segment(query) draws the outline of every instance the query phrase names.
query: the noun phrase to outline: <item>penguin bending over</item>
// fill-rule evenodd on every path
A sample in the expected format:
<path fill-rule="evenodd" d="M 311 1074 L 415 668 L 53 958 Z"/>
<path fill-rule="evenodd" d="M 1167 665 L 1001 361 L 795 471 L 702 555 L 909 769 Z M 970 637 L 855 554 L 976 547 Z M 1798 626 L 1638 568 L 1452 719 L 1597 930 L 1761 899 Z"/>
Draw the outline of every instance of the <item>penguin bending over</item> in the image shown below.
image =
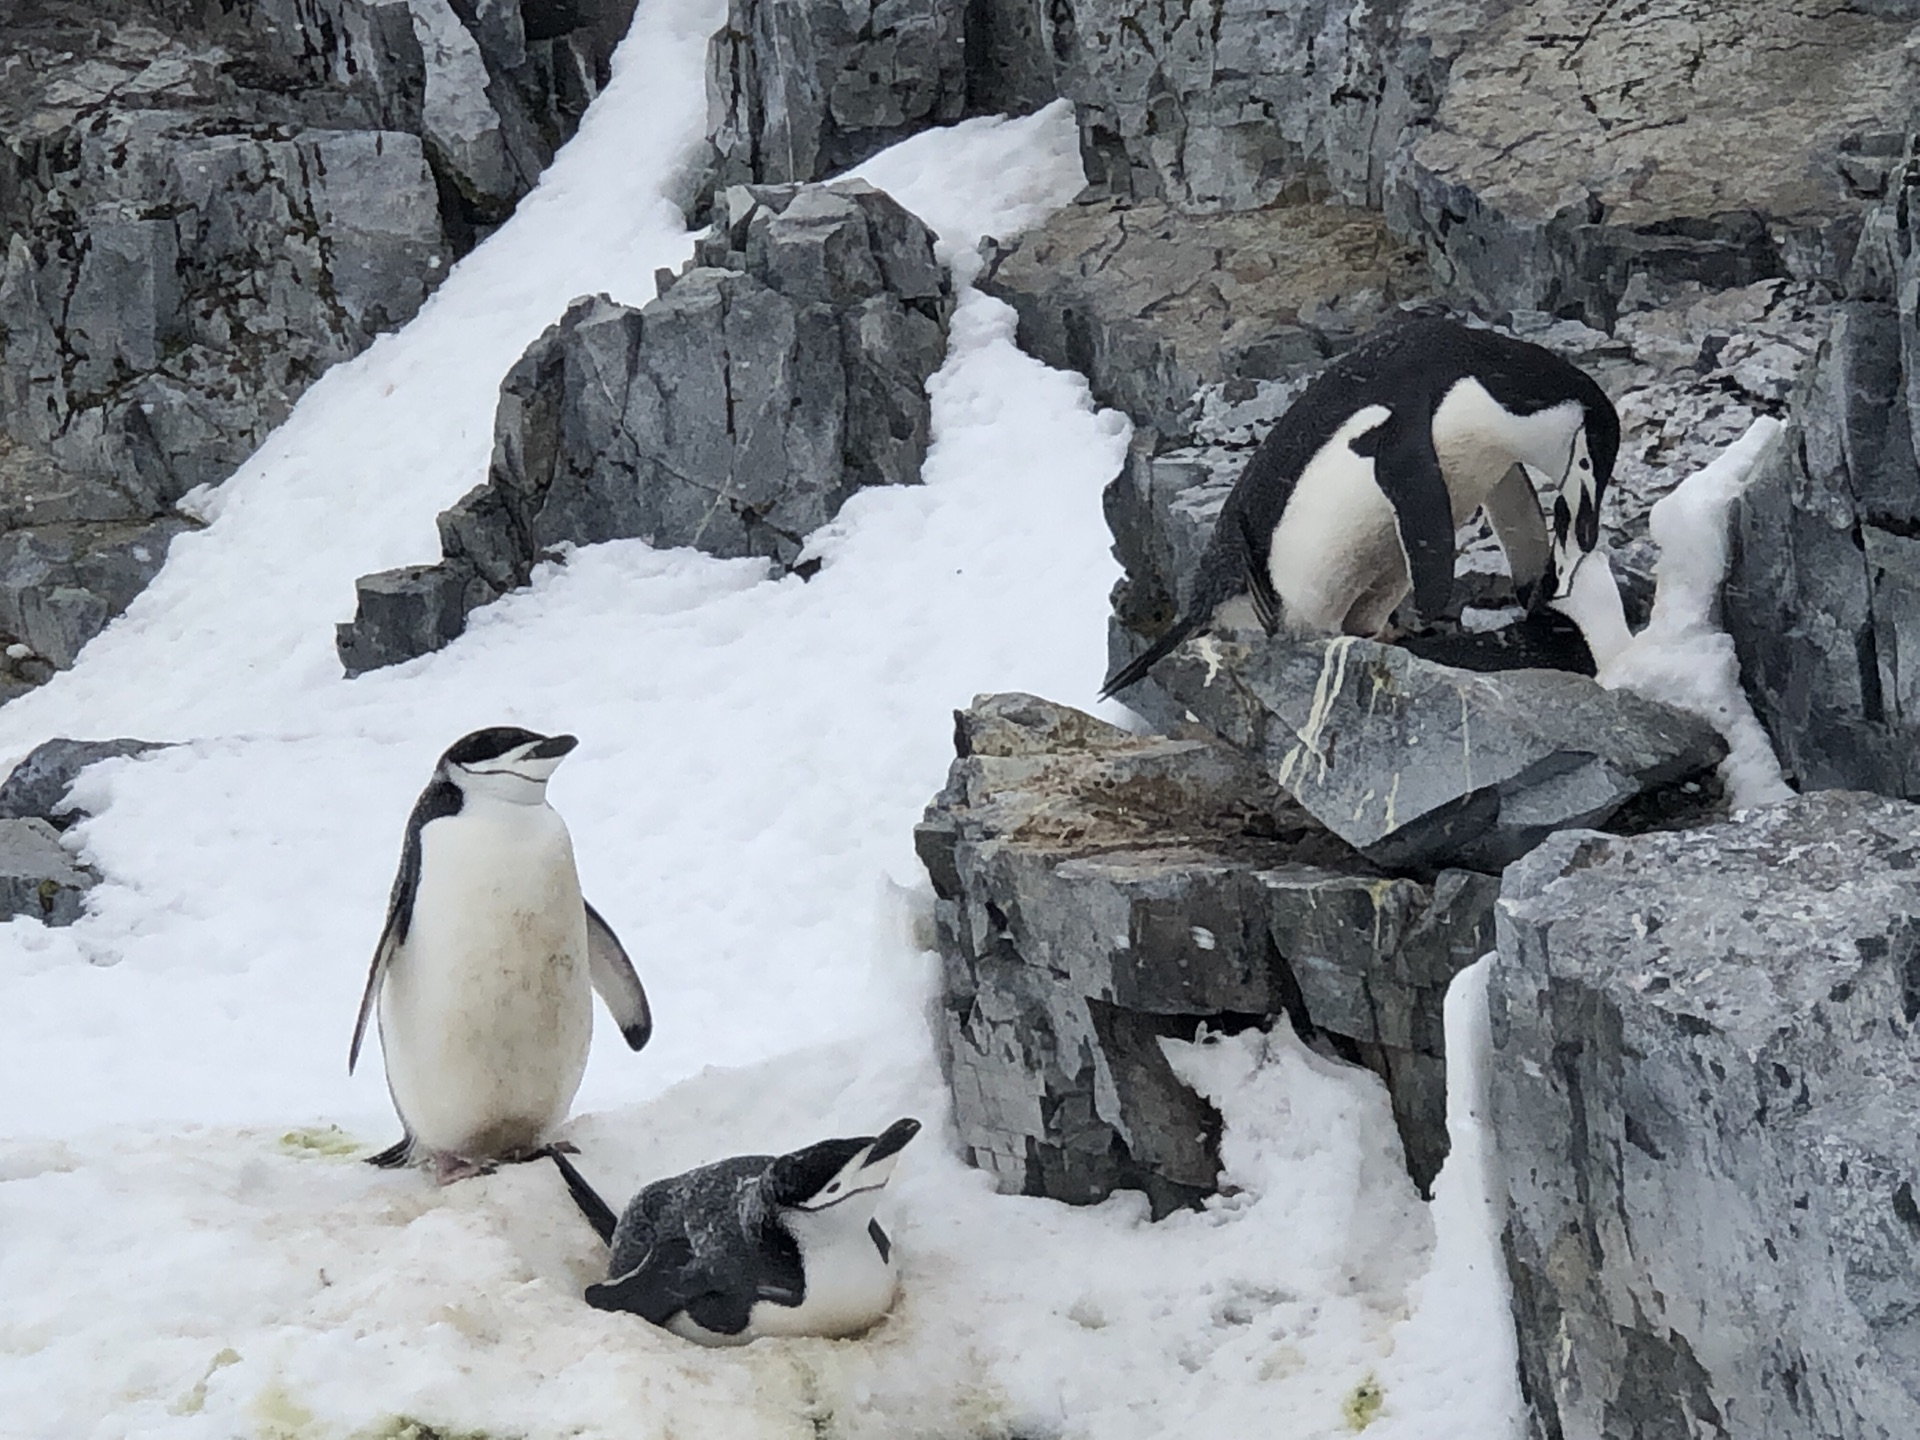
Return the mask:
<path fill-rule="evenodd" d="M 740 1345 L 762 1336 L 848 1336 L 866 1329 L 888 1312 L 897 1286 L 892 1244 L 873 1213 L 901 1152 L 921 1128 L 917 1120 L 903 1117 L 876 1137 L 827 1140 L 780 1157 L 743 1155 L 648 1184 L 619 1218 L 561 1153 L 552 1154 L 578 1207 L 611 1250 L 608 1280 L 587 1287 L 584 1298 L 596 1309 L 631 1312 L 686 1339 L 710 1346 Z"/>
<path fill-rule="evenodd" d="M 382 935 L 375 950 L 348 1057 L 351 1074 L 376 1007 L 389 1089 L 406 1134 L 369 1162 L 387 1168 L 430 1158 L 441 1184 L 491 1169 L 492 1162 L 531 1159 L 542 1153 L 545 1136 L 565 1118 L 584 1073 L 592 1030 L 591 990 L 599 991 L 633 1051 L 645 1046 L 652 1030 L 647 996 L 618 938 L 581 894 L 568 827 L 546 801 L 547 780 L 578 740 L 495 726 L 468 734 L 445 752 L 410 815 Z"/>
<path fill-rule="evenodd" d="M 1439 615 L 1452 595 L 1456 528 L 1483 507 L 1507 556 L 1523 604 L 1551 598 L 1565 589 L 1580 559 L 1598 545 L 1600 504 L 1617 458 L 1620 428 L 1615 407 L 1591 376 L 1539 345 L 1444 317 L 1398 323 L 1374 334 L 1318 375 L 1263 441 L 1229 494 L 1197 569 L 1185 613 L 1149 649 L 1108 677 L 1103 699 L 1135 683 L 1178 644 L 1207 625 L 1222 605 L 1245 592 L 1268 633 L 1380 635 L 1409 590 L 1422 616 Z M 1525 466 L 1557 482 L 1550 537 Z"/>

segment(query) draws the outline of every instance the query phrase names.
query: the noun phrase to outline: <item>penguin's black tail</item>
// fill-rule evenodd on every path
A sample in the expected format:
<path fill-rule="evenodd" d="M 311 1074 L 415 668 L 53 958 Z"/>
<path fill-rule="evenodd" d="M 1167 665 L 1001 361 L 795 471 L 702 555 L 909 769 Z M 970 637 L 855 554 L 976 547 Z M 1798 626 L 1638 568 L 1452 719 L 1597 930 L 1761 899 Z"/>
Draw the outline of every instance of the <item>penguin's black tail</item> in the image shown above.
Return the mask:
<path fill-rule="evenodd" d="M 618 1218 L 613 1211 L 562 1153 L 556 1149 L 549 1148 L 546 1152 L 558 1168 L 576 1204 L 589 1223 L 604 1242 L 611 1245 Z"/>
<path fill-rule="evenodd" d="M 1104 699 L 1110 698 L 1144 678 L 1150 669 L 1180 644 L 1201 628 L 1210 615 L 1198 617 L 1190 613 L 1178 620 L 1163 636 L 1140 655 L 1117 670 L 1104 681 L 1099 698 Z"/>

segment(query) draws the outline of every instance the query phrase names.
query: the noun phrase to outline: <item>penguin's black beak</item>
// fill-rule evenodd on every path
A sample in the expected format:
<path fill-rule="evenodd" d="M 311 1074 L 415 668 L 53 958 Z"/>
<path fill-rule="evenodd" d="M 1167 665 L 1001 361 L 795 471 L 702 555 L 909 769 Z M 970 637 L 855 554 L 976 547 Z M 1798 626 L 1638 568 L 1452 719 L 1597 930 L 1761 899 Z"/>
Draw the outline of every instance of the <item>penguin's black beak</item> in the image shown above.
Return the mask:
<path fill-rule="evenodd" d="M 876 1140 L 861 1168 L 866 1168 L 898 1154 L 920 1132 L 921 1124 L 917 1119 L 909 1117 L 897 1121 L 886 1129 Z"/>
<path fill-rule="evenodd" d="M 529 759 L 558 759 L 570 753 L 579 743 L 575 736 L 563 734 L 545 739 L 525 753 Z"/>

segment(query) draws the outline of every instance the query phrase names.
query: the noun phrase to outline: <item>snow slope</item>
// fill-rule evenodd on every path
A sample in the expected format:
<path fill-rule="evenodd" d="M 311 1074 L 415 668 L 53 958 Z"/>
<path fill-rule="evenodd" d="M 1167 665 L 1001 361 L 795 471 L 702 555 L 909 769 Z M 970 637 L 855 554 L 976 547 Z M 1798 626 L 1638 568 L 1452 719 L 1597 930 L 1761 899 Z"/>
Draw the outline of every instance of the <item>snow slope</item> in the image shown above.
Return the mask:
<path fill-rule="evenodd" d="M 1372 1076 L 1319 1059 L 1284 1031 L 1173 1049 L 1225 1114 L 1230 1198 L 1152 1227 L 1134 1196 L 1088 1210 L 999 1196 L 954 1157 L 926 1022 L 935 962 L 913 944 L 927 903 L 910 829 L 950 760 L 950 711 L 982 689 L 1026 689 L 1088 705 L 1100 681 L 1110 561 L 1098 494 L 1125 452 L 1126 421 L 1092 407 L 1083 382 L 1020 355 L 1007 308 L 967 290 L 933 394 L 935 442 L 921 487 L 859 495 L 814 545 L 826 564 L 813 581 L 768 578 L 762 566 L 623 542 L 581 550 L 493 608 L 443 653 L 346 682 L 331 649 L 357 574 L 434 556 L 433 516 L 484 476 L 498 378 L 573 295 L 600 290 L 639 303 L 690 244 L 661 190 L 700 126 L 703 39 L 721 20 L 719 0 L 645 0 L 606 94 L 515 219 L 458 267 L 412 325 L 326 377 L 257 456 L 203 505 L 213 524 L 176 542 L 160 578 L 65 676 L 0 711 L 0 759 L 53 735 L 135 734 L 181 745 L 88 772 L 78 842 L 108 877 L 72 929 L 0 925 L 0 1435 L 402 1437 L 407 1419 L 494 1436 L 1175 1436 L 1220 1430 L 1337 1436 L 1378 1411 L 1377 1433 L 1498 1440 L 1485 1417 L 1515 1414 L 1500 1292 L 1436 1279 L 1408 1324 L 1409 1288 L 1427 1270 L 1432 1224 L 1402 1174 L 1384 1091 Z M 905 1112 L 930 1122 L 904 1161 L 889 1208 L 905 1276 L 900 1310 L 864 1341 L 781 1341 L 710 1353 L 578 1301 L 602 1256 L 543 1165 L 444 1189 L 354 1162 L 396 1132 L 376 1064 L 345 1076 L 345 1048 L 408 807 L 441 748 L 469 728 L 506 721 L 582 737 L 551 789 L 573 832 L 587 891 L 633 952 L 655 1002 L 656 1040 L 635 1057 L 603 1021 L 572 1131 L 585 1169 L 611 1194 L 717 1156 L 873 1131 Z M 960 272 L 978 234 L 1011 235 L 1080 187 L 1071 116 L 1061 107 L 1020 122 L 972 121 L 879 156 L 864 171 L 937 226 Z M 1486 1333 L 1483 1397 L 1454 1420 L 1441 1398 L 1462 1360 L 1421 1335 Z"/>

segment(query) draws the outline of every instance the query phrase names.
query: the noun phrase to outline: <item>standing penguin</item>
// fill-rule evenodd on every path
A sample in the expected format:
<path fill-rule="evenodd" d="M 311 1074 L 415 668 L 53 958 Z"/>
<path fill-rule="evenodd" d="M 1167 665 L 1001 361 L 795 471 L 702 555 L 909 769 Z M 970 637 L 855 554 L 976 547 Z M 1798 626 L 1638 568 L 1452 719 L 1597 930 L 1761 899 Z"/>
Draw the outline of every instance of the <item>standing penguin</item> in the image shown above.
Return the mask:
<path fill-rule="evenodd" d="M 1570 583 L 1574 567 L 1598 544 L 1600 503 L 1617 457 L 1621 427 L 1612 403 L 1591 376 L 1539 345 L 1441 317 L 1390 325 L 1329 365 L 1291 406 L 1260 445 L 1223 505 L 1182 615 L 1152 646 L 1105 681 L 1103 698 L 1138 682 L 1154 664 L 1209 622 L 1224 603 L 1246 592 L 1268 633 L 1378 635 L 1410 589 L 1419 612 L 1431 618 L 1445 608 L 1452 590 L 1456 527 L 1484 506 L 1523 600 L 1550 598 Z M 1557 481 L 1550 538 L 1524 465 Z"/>
<path fill-rule="evenodd" d="M 569 832 L 545 798 L 548 779 L 577 740 L 496 726 L 469 734 L 444 752 L 409 818 L 383 933 L 376 947 L 349 1054 L 351 1074 L 376 1005 L 388 1084 L 406 1136 L 369 1162 L 386 1168 L 431 1158 L 441 1184 L 491 1169 L 491 1161 L 531 1159 L 566 1115 L 584 1072 L 592 1030 L 590 987 L 599 991 L 633 1051 L 645 1045 L 652 1029 L 647 996 L 616 935 L 581 894 Z"/>
<path fill-rule="evenodd" d="M 845 1337 L 868 1328 L 890 1309 L 897 1286 L 892 1244 L 873 1214 L 900 1154 L 921 1128 L 917 1120 L 903 1117 L 876 1137 L 827 1140 L 780 1157 L 743 1155 L 646 1185 L 619 1219 L 563 1155 L 551 1152 L 578 1206 L 611 1251 L 608 1280 L 588 1287 L 584 1298 L 597 1309 L 632 1312 L 685 1338 L 707 1345 L 737 1345 L 767 1335 Z"/>

